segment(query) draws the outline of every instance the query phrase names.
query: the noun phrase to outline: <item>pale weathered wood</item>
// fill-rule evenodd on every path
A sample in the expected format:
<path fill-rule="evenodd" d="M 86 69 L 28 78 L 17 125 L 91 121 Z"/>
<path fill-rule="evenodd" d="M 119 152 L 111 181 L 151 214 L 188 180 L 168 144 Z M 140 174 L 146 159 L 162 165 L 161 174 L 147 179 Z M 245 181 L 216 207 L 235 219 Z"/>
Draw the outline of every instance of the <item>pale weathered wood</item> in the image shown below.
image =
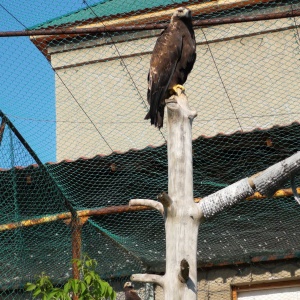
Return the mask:
<path fill-rule="evenodd" d="M 226 207 L 231 206 L 250 196 L 254 193 L 254 189 L 252 187 L 247 177 L 237 182 L 212 194 L 205 197 L 200 201 L 200 206 L 205 218 L 213 217 L 212 216 L 226 208 Z"/>
<path fill-rule="evenodd" d="M 146 274 L 136 274 L 132 275 L 131 280 L 136 281 L 157 283 L 163 287 L 165 299 L 180 300 L 197 300 L 197 262 L 196 258 L 197 248 L 198 229 L 203 216 L 200 206 L 194 202 L 193 191 L 192 145 L 192 121 L 197 113 L 189 108 L 186 95 L 177 89 L 178 94 L 167 100 L 167 104 L 168 120 L 167 124 L 168 136 L 168 193 L 161 193 L 158 198 L 164 208 L 165 227 L 166 235 L 166 268 L 165 275 L 161 276 Z M 147 203 L 135 202 L 139 205 L 147 205 Z"/>
<path fill-rule="evenodd" d="M 134 274 L 131 276 L 131 280 L 134 281 L 142 282 L 153 283 L 160 285 L 162 287 L 164 287 L 164 276 L 162 276 L 154 274 Z"/>
<path fill-rule="evenodd" d="M 283 185 L 288 179 L 293 178 L 295 174 L 300 171 L 300 152 L 298 152 L 293 155 L 252 176 L 249 178 L 245 178 L 204 198 L 200 202 L 200 206 L 205 218 L 208 218 L 221 211 L 227 207 L 237 203 L 246 198 L 251 196 L 256 191 L 268 197 L 272 197 L 277 189 Z M 296 201 L 300 204 L 300 199 L 298 191 L 294 185 L 291 190 L 287 190 L 277 191 L 279 192 L 277 196 L 284 196 L 288 195 L 291 196 L 293 192 Z M 294 182 L 294 179 L 291 181 Z"/>
<path fill-rule="evenodd" d="M 149 199 L 131 199 L 129 202 L 129 206 L 146 206 L 151 207 L 157 210 L 163 215 L 164 213 L 164 208 L 162 204 L 160 202 Z"/>
<path fill-rule="evenodd" d="M 202 215 L 198 205 L 194 202 L 193 193 L 192 141 L 192 122 L 197 113 L 189 108 L 187 98 L 184 93 L 181 93 L 177 90 L 180 94 L 168 100 L 167 109 L 168 123 L 167 121 L 168 139 L 168 195 L 172 200 L 172 204 L 167 209 L 165 222 L 166 240 L 166 266 L 164 294 L 165 299 L 182 300 L 192 300 L 197 299 L 197 258 L 196 260 L 197 246 L 198 230 Z M 189 266 L 189 271 L 188 278 L 182 281 L 182 261 L 186 261 Z"/>
<path fill-rule="evenodd" d="M 290 179 L 293 174 L 299 172 L 300 168 L 300 151 L 293 155 L 273 165 L 253 178 L 253 182 L 257 191 L 261 193 L 270 197 L 274 194 L 277 189 L 281 187 L 283 183 Z"/>

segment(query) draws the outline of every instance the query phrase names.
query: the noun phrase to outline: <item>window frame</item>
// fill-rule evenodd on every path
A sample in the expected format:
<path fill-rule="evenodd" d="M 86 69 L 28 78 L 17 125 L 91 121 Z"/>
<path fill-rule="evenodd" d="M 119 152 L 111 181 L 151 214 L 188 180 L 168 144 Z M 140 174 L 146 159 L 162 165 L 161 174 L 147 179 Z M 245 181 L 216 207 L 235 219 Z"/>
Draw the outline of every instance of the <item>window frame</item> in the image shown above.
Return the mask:
<path fill-rule="evenodd" d="M 284 288 L 300 286 L 300 278 L 295 278 L 297 279 L 281 280 L 283 279 L 274 281 L 275 280 L 273 280 L 269 282 L 249 283 L 247 285 L 247 283 L 231 285 L 231 299 L 234 300 L 238 300 L 238 292 L 250 291 L 263 290 L 273 289 L 280 288 Z"/>

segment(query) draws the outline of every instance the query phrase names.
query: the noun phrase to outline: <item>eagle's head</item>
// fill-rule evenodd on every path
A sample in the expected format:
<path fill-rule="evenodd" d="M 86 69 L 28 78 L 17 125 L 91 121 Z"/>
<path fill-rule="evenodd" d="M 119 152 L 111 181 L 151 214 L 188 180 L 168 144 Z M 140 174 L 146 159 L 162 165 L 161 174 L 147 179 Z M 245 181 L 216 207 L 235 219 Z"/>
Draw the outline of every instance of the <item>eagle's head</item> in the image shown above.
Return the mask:
<path fill-rule="evenodd" d="M 127 288 L 133 288 L 134 287 L 132 283 L 130 282 L 126 282 L 124 285 L 124 289 Z"/>
<path fill-rule="evenodd" d="M 191 19 L 192 17 L 191 12 L 192 11 L 187 8 L 183 7 L 179 7 L 173 14 L 172 18 L 176 17 L 180 19 Z"/>

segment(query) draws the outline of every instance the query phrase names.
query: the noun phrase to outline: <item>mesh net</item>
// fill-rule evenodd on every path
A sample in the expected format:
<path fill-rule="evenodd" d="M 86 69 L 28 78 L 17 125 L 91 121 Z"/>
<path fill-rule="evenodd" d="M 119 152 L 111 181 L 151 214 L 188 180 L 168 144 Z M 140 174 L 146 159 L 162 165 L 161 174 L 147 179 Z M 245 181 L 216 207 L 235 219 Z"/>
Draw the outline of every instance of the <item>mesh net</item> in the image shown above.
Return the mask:
<path fill-rule="evenodd" d="M 193 124 L 194 197 L 204 197 L 243 178 L 257 173 L 300 150 L 299 99 L 299 2 L 258 0 L 246 1 L 173 1 L 159 0 L 143 1 L 131 0 L 50 2 L 18 0 L 0 3 L 1 32 L 7 32 L 0 39 L 1 46 L 0 151 L 0 299 L 32 299 L 32 294 L 24 292 L 24 284 L 45 271 L 58 286 L 73 276 L 71 260 L 77 248 L 97 260 L 99 276 L 111 283 L 118 293 L 117 299 L 124 299 L 123 285 L 133 273 L 163 273 L 165 264 L 165 241 L 164 222 L 159 213 L 152 210 L 130 211 L 127 207 L 128 201 L 135 198 L 156 199 L 157 194 L 168 189 L 167 135 L 166 126 L 159 130 L 143 119 L 149 108 L 146 95 L 150 56 L 156 40 L 175 8 L 184 5 L 192 9 L 197 46 L 197 58 L 194 68 L 185 85 L 190 104 L 199 113 Z M 274 278 L 287 280 L 298 276 L 299 241 L 298 237 L 300 209 L 291 196 L 246 200 L 222 212 L 201 225 L 198 239 L 199 299 L 231 299 L 231 293 L 235 299 L 252 299 L 243 288 L 235 289 L 229 284 L 268 280 Z M 142 299 L 164 299 L 161 288 L 148 284 L 135 284 Z M 69 220 L 75 215 L 88 217 L 74 234 L 74 224 Z M 291 299 L 300 291 L 291 289 L 272 299 Z M 17 36 L 16 31 L 29 31 L 28 36 Z M 277 260 L 271 264 L 263 261 Z M 290 188 L 288 183 L 281 188 Z"/>

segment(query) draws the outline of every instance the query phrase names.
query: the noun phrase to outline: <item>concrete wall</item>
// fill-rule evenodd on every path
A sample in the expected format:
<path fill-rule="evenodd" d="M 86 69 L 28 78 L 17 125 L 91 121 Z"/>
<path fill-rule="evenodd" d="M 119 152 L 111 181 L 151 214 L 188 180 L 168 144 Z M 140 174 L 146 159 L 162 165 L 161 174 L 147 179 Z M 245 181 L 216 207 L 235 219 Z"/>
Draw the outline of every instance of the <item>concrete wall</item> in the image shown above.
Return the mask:
<path fill-rule="evenodd" d="M 198 299 L 205 300 L 232 300 L 232 286 L 249 284 L 250 286 L 256 283 L 268 283 L 278 281 L 285 281 L 295 279 L 300 279 L 300 260 L 288 260 L 286 261 L 281 261 L 258 263 L 250 265 L 240 265 L 224 267 L 219 267 L 200 270 L 198 272 Z M 164 300 L 162 288 L 156 286 L 155 295 L 155 300 Z M 282 298 L 277 300 L 283 300 Z"/>
<path fill-rule="evenodd" d="M 193 124 L 193 139 L 201 135 L 213 136 L 219 133 L 230 134 L 238 130 L 250 131 L 256 128 L 267 128 L 277 125 L 286 125 L 299 119 L 298 107 L 300 82 L 299 60 L 300 58 L 297 29 L 293 28 L 298 19 L 283 19 L 278 20 L 226 25 L 196 30 L 197 48 L 197 60 L 195 66 L 186 83 L 186 91 L 192 108 L 198 110 L 198 115 Z M 113 37 L 114 44 L 110 37 L 89 41 L 81 41 L 77 39 L 76 43 L 69 44 L 63 43 L 49 48 L 52 66 L 56 71 L 57 156 L 58 161 L 66 158 L 75 159 L 81 156 L 91 157 L 97 154 L 109 154 L 113 150 L 126 151 L 131 148 L 143 148 L 149 145 L 162 145 L 167 137 L 165 129 L 159 131 L 143 119 L 149 107 L 146 98 L 148 72 L 150 56 L 159 31 L 145 32 Z"/>

